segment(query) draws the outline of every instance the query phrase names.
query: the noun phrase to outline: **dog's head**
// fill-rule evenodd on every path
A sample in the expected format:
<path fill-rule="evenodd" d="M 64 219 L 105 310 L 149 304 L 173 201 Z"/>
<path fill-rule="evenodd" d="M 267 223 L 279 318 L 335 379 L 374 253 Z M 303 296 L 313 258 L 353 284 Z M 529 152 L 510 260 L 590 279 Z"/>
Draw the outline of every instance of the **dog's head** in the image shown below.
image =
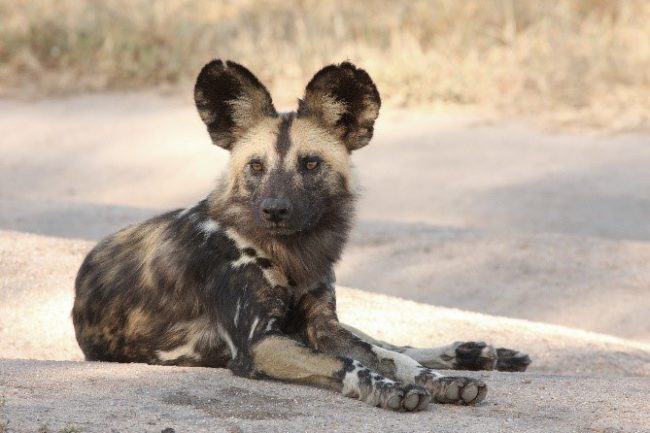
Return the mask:
<path fill-rule="evenodd" d="M 224 198 L 227 202 L 226 211 L 243 225 L 252 225 L 257 229 L 276 236 L 285 236 L 308 231 L 327 221 L 329 215 L 348 208 L 342 201 L 352 201 L 350 165 L 349 154 L 367 144 L 373 135 L 373 126 L 380 108 L 380 96 L 373 82 L 366 72 L 347 62 L 322 68 L 310 81 L 296 112 L 278 115 L 268 91 L 252 73 L 241 65 L 229 61 L 213 60 L 200 71 L 195 87 L 195 103 L 212 139 L 213 143 L 230 151 L 231 155 L 228 176 L 224 186 Z"/>

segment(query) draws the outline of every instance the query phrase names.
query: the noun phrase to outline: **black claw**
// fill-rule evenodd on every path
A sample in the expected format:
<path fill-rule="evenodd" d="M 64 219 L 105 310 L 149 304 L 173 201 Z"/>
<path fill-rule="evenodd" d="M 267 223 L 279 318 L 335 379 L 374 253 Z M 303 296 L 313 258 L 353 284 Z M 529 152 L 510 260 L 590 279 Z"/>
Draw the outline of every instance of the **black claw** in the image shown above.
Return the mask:
<path fill-rule="evenodd" d="M 505 348 L 497 348 L 497 363 L 496 367 L 498 371 L 513 372 L 521 372 L 525 371 L 532 361 L 529 356 L 525 353 Z"/>

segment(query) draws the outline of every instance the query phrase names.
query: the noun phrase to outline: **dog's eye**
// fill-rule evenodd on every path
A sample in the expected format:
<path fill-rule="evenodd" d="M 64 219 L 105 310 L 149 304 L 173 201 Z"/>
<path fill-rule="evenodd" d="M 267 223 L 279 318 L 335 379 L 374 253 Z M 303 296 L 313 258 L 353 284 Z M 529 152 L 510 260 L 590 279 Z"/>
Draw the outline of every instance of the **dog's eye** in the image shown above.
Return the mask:
<path fill-rule="evenodd" d="M 264 170 L 264 165 L 259 161 L 253 161 L 248 164 L 253 172 L 260 173 Z"/>
<path fill-rule="evenodd" d="M 314 170 L 319 167 L 319 162 L 315 160 L 309 160 L 304 163 L 306 169 L 312 171 L 310 170 Z"/>

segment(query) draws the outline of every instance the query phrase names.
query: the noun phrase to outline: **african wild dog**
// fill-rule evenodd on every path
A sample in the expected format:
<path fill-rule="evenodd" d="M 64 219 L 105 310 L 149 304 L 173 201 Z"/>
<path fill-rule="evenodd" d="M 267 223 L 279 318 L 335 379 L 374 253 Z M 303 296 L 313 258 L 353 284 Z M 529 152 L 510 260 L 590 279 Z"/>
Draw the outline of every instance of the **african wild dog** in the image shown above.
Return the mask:
<path fill-rule="evenodd" d="M 250 71 L 235 63 L 214 60 L 201 69 L 195 87 L 195 103 L 214 143 L 232 152 L 228 171 L 214 191 L 204 200 L 187 209 L 173 211 L 119 231 L 100 242 L 84 260 L 77 277 L 73 318 L 77 340 L 88 360 L 194 366 L 227 367 L 238 375 L 254 378 L 270 378 L 322 386 L 385 408 L 410 411 L 422 410 L 429 402 L 471 404 L 482 401 L 488 390 L 482 381 L 465 377 L 446 377 L 430 368 L 524 370 L 530 361 L 525 354 L 501 349 L 497 351 L 482 343 L 458 343 L 438 349 L 400 348 L 374 340 L 338 322 L 335 307 L 333 266 L 338 261 L 351 225 L 355 195 L 352 188 L 349 161 L 351 152 L 369 143 L 380 106 L 380 95 L 367 73 L 348 62 L 325 67 L 312 78 L 296 112 L 278 115 L 267 90 Z"/>

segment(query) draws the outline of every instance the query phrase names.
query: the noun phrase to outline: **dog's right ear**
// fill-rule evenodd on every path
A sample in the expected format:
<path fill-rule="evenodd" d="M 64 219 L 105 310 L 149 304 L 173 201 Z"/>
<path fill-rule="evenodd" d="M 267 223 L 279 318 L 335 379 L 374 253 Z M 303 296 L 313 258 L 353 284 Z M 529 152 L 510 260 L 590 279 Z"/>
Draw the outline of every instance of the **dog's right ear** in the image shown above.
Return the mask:
<path fill-rule="evenodd" d="M 198 76 L 194 90 L 195 103 L 201 118 L 206 125 L 213 143 L 226 149 L 230 150 L 235 142 L 248 130 L 265 118 L 278 116 L 277 112 L 274 107 L 269 92 L 249 70 L 239 64 L 229 61 L 214 60 L 204 66 Z"/>

